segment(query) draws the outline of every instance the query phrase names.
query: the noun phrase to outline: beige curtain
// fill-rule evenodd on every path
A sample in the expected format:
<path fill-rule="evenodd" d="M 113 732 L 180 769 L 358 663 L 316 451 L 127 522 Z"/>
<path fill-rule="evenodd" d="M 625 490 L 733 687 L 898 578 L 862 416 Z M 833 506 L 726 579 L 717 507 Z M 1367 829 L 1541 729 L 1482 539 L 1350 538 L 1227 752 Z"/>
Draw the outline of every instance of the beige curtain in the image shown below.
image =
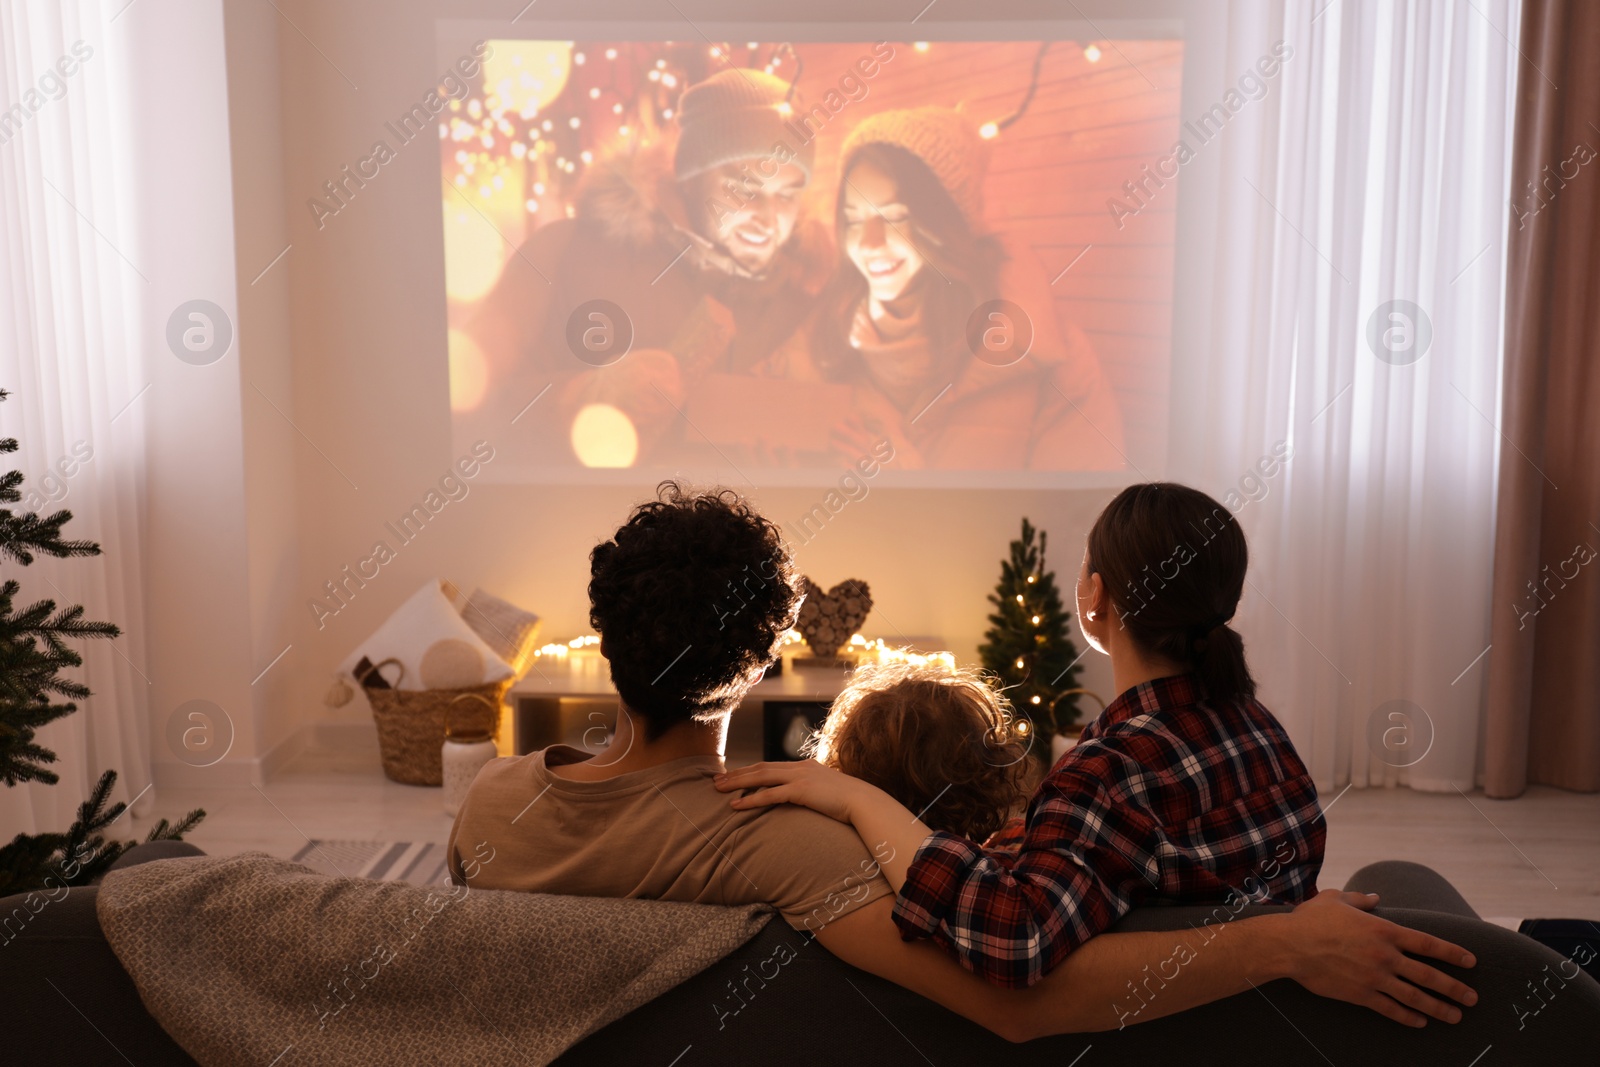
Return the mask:
<path fill-rule="evenodd" d="M 1600 5 L 1588 0 L 1524 0 L 1508 244 L 1505 368 L 1485 750 L 1485 792 L 1492 797 L 1516 797 L 1532 782 L 1581 791 L 1600 791 Z"/>

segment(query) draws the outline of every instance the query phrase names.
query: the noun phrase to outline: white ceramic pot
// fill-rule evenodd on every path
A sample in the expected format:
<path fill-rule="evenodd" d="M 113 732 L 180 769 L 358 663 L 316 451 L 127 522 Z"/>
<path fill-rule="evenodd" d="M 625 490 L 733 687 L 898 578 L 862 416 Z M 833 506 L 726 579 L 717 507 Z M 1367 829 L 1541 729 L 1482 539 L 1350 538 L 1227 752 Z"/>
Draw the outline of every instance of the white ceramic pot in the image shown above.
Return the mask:
<path fill-rule="evenodd" d="M 484 765 L 497 756 L 496 744 L 491 737 L 482 736 L 475 738 L 463 738 L 447 737 L 442 747 L 442 780 L 443 806 L 446 813 L 455 817 L 473 780 Z"/>

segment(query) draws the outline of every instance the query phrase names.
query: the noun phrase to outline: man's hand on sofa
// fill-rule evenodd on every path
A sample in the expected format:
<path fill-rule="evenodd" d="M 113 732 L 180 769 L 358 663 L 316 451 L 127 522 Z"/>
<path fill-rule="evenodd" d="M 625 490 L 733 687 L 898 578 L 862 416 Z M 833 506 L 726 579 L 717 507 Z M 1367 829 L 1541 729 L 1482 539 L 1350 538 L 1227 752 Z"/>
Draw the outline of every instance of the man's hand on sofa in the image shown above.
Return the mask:
<path fill-rule="evenodd" d="M 1364 1006 L 1405 1025 L 1423 1027 L 1427 1017 L 1451 1023 L 1459 1022 L 1462 1013 L 1456 1005 L 1429 994 L 1429 990 L 1469 1007 L 1478 999 L 1471 987 L 1408 955 L 1425 956 L 1464 968 L 1475 966 L 1474 956 L 1457 945 L 1367 913 L 1379 903 L 1376 895 L 1345 892 L 1329 889 L 1304 902 L 1282 918 L 1287 952 L 1282 973 L 1318 995 Z"/>

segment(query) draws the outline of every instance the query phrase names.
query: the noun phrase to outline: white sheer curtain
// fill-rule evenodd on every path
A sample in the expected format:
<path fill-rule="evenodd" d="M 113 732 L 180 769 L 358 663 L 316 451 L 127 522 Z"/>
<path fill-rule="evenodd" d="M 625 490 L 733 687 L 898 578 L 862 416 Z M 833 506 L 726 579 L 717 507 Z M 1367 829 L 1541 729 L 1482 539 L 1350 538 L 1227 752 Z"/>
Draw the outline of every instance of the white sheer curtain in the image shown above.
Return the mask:
<path fill-rule="evenodd" d="M 1489 619 L 1505 245 L 1518 16 L 1516 0 L 1280 1 L 1219 8 L 1217 94 L 1281 40 L 1293 51 L 1266 92 L 1198 152 L 1179 218 L 1190 220 L 1181 252 L 1170 474 L 1220 496 L 1229 490 L 1258 497 L 1237 510 L 1253 546 L 1250 582 L 1237 620 L 1267 703 L 1285 723 L 1329 802 L 1343 786 L 1404 783 L 1428 790 L 1472 789 L 1478 768 Z M 1390 300 L 1412 301 L 1431 323 L 1431 343 L 1422 350 L 1417 314 L 1378 323 L 1382 359 L 1367 338 L 1374 313 Z M 1255 465 L 1281 440 L 1293 448 L 1291 458 L 1268 477 Z M 1206 94 L 1206 75 L 1185 95 Z"/>
<path fill-rule="evenodd" d="M 59 785 L 0 788 L 0 836 L 66 828 L 91 785 L 107 767 L 120 772 L 115 799 L 133 800 L 150 784 L 139 532 L 144 430 L 136 397 L 144 383 L 134 342 L 138 291 L 149 282 L 124 255 L 127 211 L 118 209 L 129 185 L 115 149 L 116 53 L 109 40 L 120 5 L 48 0 L 0 0 L 0 108 L 0 178 L 0 385 L 12 393 L 0 407 L 0 435 L 17 437 L 21 448 L 1 467 L 25 473 L 23 510 L 73 512 L 64 535 L 100 542 L 100 557 L 3 564 L 3 577 L 19 581 L 18 608 L 42 599 L 85 605 L 85 617 L 118 624 L 122 638 L 79 643 L 85 665 L 75 673 L 94 693 L 75 713 L 39 731 L 38 741 L 58 754 Z"/>

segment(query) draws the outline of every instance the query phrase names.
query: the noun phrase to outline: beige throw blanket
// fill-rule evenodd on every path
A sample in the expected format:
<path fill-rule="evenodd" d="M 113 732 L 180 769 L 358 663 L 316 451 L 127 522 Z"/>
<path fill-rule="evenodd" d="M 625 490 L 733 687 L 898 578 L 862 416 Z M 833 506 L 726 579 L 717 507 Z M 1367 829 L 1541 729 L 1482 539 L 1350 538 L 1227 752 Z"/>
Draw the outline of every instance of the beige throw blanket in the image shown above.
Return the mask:
<path fill-rule="evenodd" d="M 201 1065 L 305 1065 L 547 1063 L 578 1040 L 703 970 L 750 939 L 771 916 L 760 906 L 729 908 L 684 903 L 568 897 L 330 877 L 257 852 L 239 856 L 176 858 L 109 872 L 97 894 L 97 912 L 106 937 L 154 1018 Z"/>

